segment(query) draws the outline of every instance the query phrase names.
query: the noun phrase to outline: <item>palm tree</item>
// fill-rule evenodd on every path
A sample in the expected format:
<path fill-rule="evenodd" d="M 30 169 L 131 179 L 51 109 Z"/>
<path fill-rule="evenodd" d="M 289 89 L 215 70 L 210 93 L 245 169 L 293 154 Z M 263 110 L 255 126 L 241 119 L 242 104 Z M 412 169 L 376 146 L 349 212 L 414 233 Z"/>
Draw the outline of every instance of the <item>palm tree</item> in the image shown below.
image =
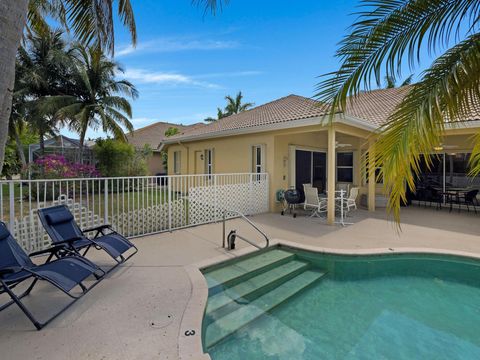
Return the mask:
<path fill-rule="evenodd" d="M 336 55 L 341 61 L 340 69 L 327 75 L 319 85 L 317 96 L 319 100 L 330 103 L 332 109 L 341 111 L 345 108 L 348 96 L 356 96 L 362 88 L 370 88 L 373 81 L 379 86 L 381 75 L 394 76 L 401 74 L 403 60 L 407 58 L 410 69 L 419 64 L 422 49 L 432 53 L 455 41 L 453 46 L 445 50 L 421 75 L 419 81 L 410 88 L 406 96 L 391 115 L 383 128 L 375 145 L 375 158 L 381 168 L 385 189 L 390 196 L 388 207 L 396 220 L 400 220 L 400 206 L 405 197 L 407 187 L 413 191 L 415 187 L 414 180 L 419 173 L 419 162 L 421 154 L 429 154 L 440 142 L 447 118 L 454 121 L 471 112 L 475 104 L 480 102 L 480 44 L 479 22 L 480 8 L 478 0 L 362 0 L 364 9 L 341 43 Z M 470 163 L 472 175 L 480 173 L 480 134 L 478 134 Z M 431 162 L 431 158 L 427 156 L 427 161 Z"/>
<path fill-rule="evenodd" d="M 242 103 L 243 96 L 241 91 L 239 91 L 235 97 L 236 98 L 234 98 L 229 95 L 224 98 L 227 100 L 227 105 L 225 109 L 227 116 L 245 111 L 254 106 L 254 103 L 249 102 L 247 103 Z"/>
<path fill-rule="evenodd" d="M 31 33 L 26 38 L 26 46 L 19 48 L 16 67 L 17 75 L 13 106 L 13 120 L 18 117 L 16 107 L 23 106 L 23 114 L 27 122 L 38 132 L 40 140 L 40 149 L 43 154 L 45 135 L 55 135 L 58 119 L 54 116 L 58 108 L 51 102 L 51 98 L 63 94 L 68 87 L 69 79 L 68 75 L 71 70 L 72 58 L 63 39 L 63 32 L 59 30 L 53 30 L 48 29 L 40 33 Z"/>
<path fill-rule="evenodd" d="M 209 122 L 213 122 L 228 116 L 239 113 L 245 111 L 254 106 L 254 103 L 247 103 L 243 104 L 242 101 L 243 97 L 241 90 L 234 98 L 228 94 L 224 99 L 227 100 L 227 104 L 224 110 L 217 108 L 217 118 L 208 117 L 203 121 Z"/>
<path fill-rule="evenodd" d="M 396 88 L 397 86 L 396 80 L 394 76 L 390 75 L 386 75 L 388 76 L 385 76 L 385 88 L 389 89 L 390 88 Z M 410 74 L 401 84 L 400 87 L 406 86 L 412 84 L 413 74 Z"/>
<path fill-rule="evenodd" d="M 113 134 L 116 139 L 126 141 L 125 129 L 129 132 L 133 131 L 133 126 L 129 119 L 132 115 L 131 105 L 127 99 L 119 94 L 135 99 L 138 95 L 136 88 L 128 80 L 116 80 L 116 75 L 124 70 L 117 63 L 107 58 L 99 47 L 93 47 L 87 48 L 79 44 L 74 50 L 76 58 L 76 65 L 72 77 L 72 85 L 70 94 L 57 96 L 51 99 L 52 102 L 65 104 L 57 111 L 56 116 L 67 123 L 69 127 L 80 134 L 80 153 L 83 149 L 86 132 L 89 127 L 96 129 L 100 128 L 104 131 Z"/>
<path fill-rule="evenodd" d="M 0 0 L 0 13 L 3 14 L 0 24 L 0 72 L 3 76 L 0 76 L 0 172 L 3 162 L 5 146 L 8 134 L 8 125 L 10 116 L 15 74 L 15 58 L 25 29 L 40 32 L 46 29 L 46 17 L 52 17 L 60 22 L 65 28 L 70 29 L 77 39 L 83 43 L 88 44 L 96 43 L 113 54 L 114 44 L 114 0 Z M 121 22 L 127 27 L 131 35 L 132 43 L 136 44 L 136 27 L 132 8 L 129 0 L 117 0 L 117 12 Z M 207 5 L 214 7 L 207 0 Z"/>

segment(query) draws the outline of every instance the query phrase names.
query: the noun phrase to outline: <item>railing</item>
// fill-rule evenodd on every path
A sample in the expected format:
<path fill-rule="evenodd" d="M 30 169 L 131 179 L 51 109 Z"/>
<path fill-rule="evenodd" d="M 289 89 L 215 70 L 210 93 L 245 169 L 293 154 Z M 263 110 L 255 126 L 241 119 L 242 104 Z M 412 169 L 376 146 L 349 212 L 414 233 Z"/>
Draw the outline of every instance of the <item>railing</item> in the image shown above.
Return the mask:
<path fill-rule="evenodd" d="M 238 174 L 188 175 L 103 178 L 24 180 L 0 181 L 0 219 L 4 221 L 22 246 L 28 251 L 36 251 L 48 246 L 50 241 L 38 220 L 37 209 L 60 204 L 67 204 L 81 228 L 108 223 L 121 233 L 129 237 L 144 235 L 218 221 L 223 218 L 224 210 L 228 209 L 250 215 L 268 211 L 268 174 L 243 173 Z M 231 212 L 227 217 L 236 217 L 235 213 Z"/>
<path fill-rule="evenodd" d="M 252 221 L 243 214 L 237 211 L 231 210 L 225 210 L 223 214 L 223 228 L 222 246 L 224 249 L 227 244 L 229 250 L 235 248 L 234 242 L 236 237 L 259 249 L 262 249 L 262 247 L 250 240 L 240 235 L 233 229 L 229 234 L 227 239 L 226 235 L 226 220 L 229 215 L 236 215 L 245 221 L 255 229 L 259 233 L 262 235 L 265 241 L 265 245 L 264 248 L 267 248 L 269 246 L 270 240 L 268 236 Z"/>

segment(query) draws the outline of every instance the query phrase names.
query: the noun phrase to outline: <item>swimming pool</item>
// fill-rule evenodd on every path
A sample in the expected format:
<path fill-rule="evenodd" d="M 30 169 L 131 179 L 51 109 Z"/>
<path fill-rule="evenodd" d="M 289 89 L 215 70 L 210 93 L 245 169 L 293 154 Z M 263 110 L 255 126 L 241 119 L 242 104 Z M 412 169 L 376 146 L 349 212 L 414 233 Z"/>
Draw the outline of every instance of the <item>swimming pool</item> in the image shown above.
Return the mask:
<path fill-rule="evenodd" d="M 480 262 L 473 259 L 452 256 L 419 254 L 395 254 L 360 256 L 350 256 L 313 253 L 281 247 L 204 270 L 209 287 L 209 297 L 203 324 L 203 337 L 204 349 L 214 360 L 237 359 L 480 359 Z"/>

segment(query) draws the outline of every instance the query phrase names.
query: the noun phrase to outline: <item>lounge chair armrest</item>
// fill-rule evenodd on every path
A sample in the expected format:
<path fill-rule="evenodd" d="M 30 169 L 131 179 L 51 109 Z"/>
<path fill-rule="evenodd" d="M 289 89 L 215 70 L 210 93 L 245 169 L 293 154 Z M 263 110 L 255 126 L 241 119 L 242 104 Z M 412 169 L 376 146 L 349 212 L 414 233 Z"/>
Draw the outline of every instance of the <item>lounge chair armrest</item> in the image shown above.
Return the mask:
<path fill-rule="evenodd" d="M 63 244 L 59 244 L 61 245 L 56 245 L 46 249 L 33 252 L 29 254 L 29 257 L 47 254 L 55 253 L 59 251 L 60 250 L 65 250 L 65 248 Z"/>
<path fill-rule="evenodd" d="M 105 229 L 110 229 L 113 227 L 109 224 L 102 224 L 104 225 L 94 226 L 96 227 L 87 228 L 81 231 L 84 232 L 91 232 L 96 231 L 100 232 Z"/>
<path fill-rule="evenodd" d="M 66 244 L 71 244 L 72 242 L 84 239 L 83 237 L 73 237 L 71 238 L 55 242 L 56 246 Z"/>

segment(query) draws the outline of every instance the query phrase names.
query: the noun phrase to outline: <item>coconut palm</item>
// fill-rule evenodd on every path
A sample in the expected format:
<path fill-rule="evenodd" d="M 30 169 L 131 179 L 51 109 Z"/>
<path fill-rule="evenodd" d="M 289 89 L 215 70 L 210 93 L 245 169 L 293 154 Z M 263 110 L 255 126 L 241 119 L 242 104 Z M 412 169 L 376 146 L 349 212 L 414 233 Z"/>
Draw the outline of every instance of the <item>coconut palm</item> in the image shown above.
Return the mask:
<path fill-rule="evenodd" d="M 227 100 L 227 105 L 225 108 L 226 116 L 237 114 L 241 112 L 245 111 L 252 107 L 254 104 L 249 102 L 247 103 L 242 103 L 243 96 L 241 91 L 239 91 L 235 97 L 235 98 L 229 95 L 224 98 Z"/>
<path fill-rule="evenodd" d="M 131 105 L 128 100 L 120 95 L 135 99 L 138 95 L 136 88 L 128 80 L 117 80 L 115 76 L 124 71 L 117 63 L 107 58 L 99 47 L 93 47 L 87 48 L 79 44 L 73 51 L 76 58 L 76 65 L 71 78 L 72 84 L 70 93 L 51 98 L 51 103 L 64 104 L 56 113 L 57 117 L 66 123 L 70 128 L 79 133 L 80 137 L 80 152 L 84 145 L 87 128 L 100 129 L 111 134 L 117 139 L 126 141 L 125 129 L 129 132 L 133 131 L 133 126 L 129 119 L 132 115 Z"/>
<path fill-rule="evenodd" d="M 222 110 L 221 108 L 217 108 L 217 118 L 209 117 L 203 120 L 209 122 L 213 122 L 228 116 L 242 112 L 247 110 L 252 107 L 255 103 L 242 103 L 243 96 L 241 90 L 234 98 L 228 94 L 224 99 L 228 101 L 226 107 Z"/>
<path fill-rule="evenodd" d="M 479 28 L 480 2 L 476 0 L 362 0 L 363 10 L 339 46 L 336 56 L 342 61 L 339 70 L 326 75 L 319 85 L 317 96 L 320 101 L 329 102 L 333 110 L 344 110 L 349 96 L 356 96 L 361 89 L 369 89 L 375 83 L 379 86 L 383 75 L 394 77 L 400 75 L 406 59 L 411 69 L 418 65 L 422 51 L 434 53 L 454 42 L 453 46 L 445 50 L 421 75 L 419 81 L 410 88 L 407 95 L 389 118 L 388 122 L 382 129 L 375 147 L 376 162 L 381 166 L 385 189 L 390 196 L 388 208 L 399 221 L 400 205 L 404 200 L 407 187 L 414 191 L 415 187 L 414 180 L 419 173 L 419 162 L 421 154 L 429 154 L 440 142 L 447 118 L 452 123 L 471 111 L 473 106 L 480 101 L 480 37 Z M 480 133 L 471 157 L 472 174 L 480 173 Z"/>
<path fill-rule="evenodd" d="M 397 83 L 395 77 L 391 75 L 387 75 L 386 77 L 385 75 L 385 88 L 389 89 L 390 88 L 395 88 L 397 87 Z M 410 74 L 401 84 L 400 87 L 406 86 L 412 84 L 413 74 Z"/>
<path fill-rule="evenodd" d="M 21 41 L 25 29 L 38 32 L 46 29 L 46 18 L 53 18 L 73 33 L 78 40 L 86 44 L 96 43 L 103 48 L 113 53 L 114 45 L 114 12 L 118 13 L 120 20 L 128 29 L 131 35 L 132 43 L 136 44 L 136 27 L 132 8 L 129 0 L 64 0 L 0 0 L 0 13 L 4 15 L 0 24 L 0 72 L 3 76 L 0 76 L 0 171 L 2 166 L 12 101 L 12 89 L 14 88 L 15 62 L 16 53 Z M 113 7 L 116 2 L 117 8 L 116 12 Z"/>
<path fill-rule="evenodd" d="M 63 38 L 63 32 L 59 30 L 52 30 L 48 29 L 39 34 L 34 32 L 26 36 L 26 45 L 19 48 L 17 56 L 16 73 L 17 77 L 14 92 L 13 110 L 11 120 L 16 119 L 20 116 L 18 112 L 22 109 L 24 118 L 30 125 L 34 129 L 38 132 L 40 140 L 40 151 L 44 153 L 44 141 L 46 135 L 55 135 L 58 119 L 54 116 L 59 107 L 54 107 L 50 101 L 52 97 L 58 96 L 67 91 L 72 62 L 72 57 Z M 10 130 L 15 129 L 10 126 Z"/>

